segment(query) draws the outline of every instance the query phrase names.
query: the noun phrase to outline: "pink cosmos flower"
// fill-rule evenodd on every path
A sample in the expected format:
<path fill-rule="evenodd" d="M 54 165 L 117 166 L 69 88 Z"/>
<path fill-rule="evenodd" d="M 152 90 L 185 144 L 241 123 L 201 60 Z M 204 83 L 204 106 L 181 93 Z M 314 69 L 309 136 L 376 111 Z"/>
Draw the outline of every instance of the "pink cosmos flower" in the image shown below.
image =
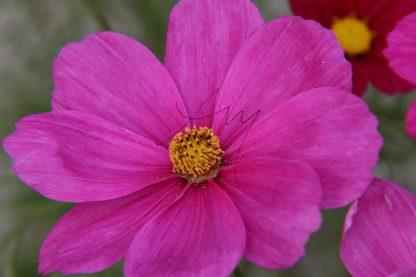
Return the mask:
<path fill-rule="evenodd" d="M 382 52 L 386 46 L 386 37 L 398 21 L 408 14 L 416 11 L 416 1 L 412 0 L 359 0 L 345 0 L 341 1 L 329 0 L 290 0 L 291 6 L 294 13 L 308 19 L 313 19 L 319 21 L 323 26 L 333 30 L 348 59 L 352 63 L 353 69 L 353 81 L 354 85 L 353 90 L 357 95 L 363 95 L 367 88 L 369 81 L 378 89 L 390 95 L 399 92 L 407 92 L 413 89 L 416 85 L 411 84 L 398 76 L 391 70 Z"/>
<path fill-rule="evenodd" d="M 397 185 L 392 182 L 385 180 L 375 179 L 368 188 L 364 195 L 351 206 L 346 217 L 343 237 L 341 245 L 341 257 L 349 272 L 355 277 L 377 277 L 382 276 L 399 277 L 416 276 L 416 242 L 415 238 L 416 224 L 416 198 L 413 194 Z"/>
<path fill-rule="evenodd" d="M 318 207 L 333 208 L 345 205 L 360 196 L 372 178 L 371 170 L 377 162 L 381 139 L 376 129 L 377 122 L 362 100 L 348 92 L 351 88 L 351 69 L 333 35 L 318 24 L 295 17 L 286 17 L 265 24 L 254 4 L 245 0 L 182 0 L 170 14 L 165 61 L 164 66 L 141 43 L 120 34 L 106 32 L 88 36 L 81 42 L 68 45 L 61 52 L 54 65 L 54 89 L 51 112 L 26 117 L 17 123 L 17 131 L 5 140 L 4 147 L 13 160 L 16 173 L 28 186 L 45 196 L 54 200 L 77 203 L 52 229 L 42 246 L 39 270 L 44 273 L 59 271 L 66 273 L 94 272 L 102 270 L 125 258 L 125 276 L 163 276 L 170 275 L 223 276 L 230 274 L 243 256 L 255 264 L 274 269 L 292 266 L 304 253 L 304 246 L 310 233 L 318 229 L 321 219 Z"/>
<path fill-rule="evenodd" d="M 416 12 L 407 16 L 398 22 L 394 30 L 389 34 L 387 39 L 388 43 L 388 47 L 384 50 L 384 54 L 389 62 L 389 66 L 400 76 L 404 79 L 416 85 Z M 407 113 L 406 120 L 406 130 L 410 137 L 416 137 L 416 100 L 411 105 Z"/>

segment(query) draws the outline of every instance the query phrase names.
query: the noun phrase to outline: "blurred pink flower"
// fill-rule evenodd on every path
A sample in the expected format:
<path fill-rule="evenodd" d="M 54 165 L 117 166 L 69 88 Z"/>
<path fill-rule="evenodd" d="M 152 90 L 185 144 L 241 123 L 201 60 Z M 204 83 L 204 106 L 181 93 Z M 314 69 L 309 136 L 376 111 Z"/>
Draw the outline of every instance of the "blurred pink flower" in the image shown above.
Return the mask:
<path fill-rule="evenodd" d="M 381 139 L 376 129 L 377 121 L 362 100 L 348 92 L 351 88 L 351 69 L 333 35 L 318 24 L 295 17 L 285 17 L 265 24 L 254 4 L 244 0 L 183 0 L 172 10 L 169 23 L 165 64 L 161 64 L 141 43 L 122 35 L 108 32 L 91 35 L 81 42 L 68 45 L 61 52 L 54 65 L 55 90 L 53 94 L 52 112 L 28 116 L 17 123 L 17 131 L 5 140 L 4 147 L 13 160 L 15 173 L 29 186 L 50 199 L 79 203 L 60 219 L 51 231 L 43 244 L 40 255 L 40 272 L 60 271 L 66 273 L 95 272 L 105 269 L 125 257 L 125 276 L 155 276 L 178 275 L 224 276 L 230 274 L 243 256 L 255 264 L 274 269 L 292 266 L 304 253 L 304 246 L 310 233 L 318 229 L 321 219 L 318 207 L 331 208 L 343 206 L 359 197 L 372 179 L 371 169 L 377 162 Z M 200 133 L 190 130 L 182 134 L 184 127 L 208 127 Z"/>
<path fill-rule="evenodd" d="M 389 62 L 389 66 L 402 78 L 416 85 L 416 12 L 407 16 L 398 22 L 394 30 L 389 34 L 387 39 L 388 43 L 388 47 L 384 50 L 384 54 Z M 410 137 L 416 137 L 416 100 L 411 105 L 407 113 L 406 120 L 406 130 Z"/>
<path fill-rule="evenodd" d="M 416 85 L 416 11 L 399 21 L 393 31 L 388 34 L 387 41 L 388 45 L 384 51 L 384 54 L 388 60 L 390 67 L 402 78 Z"/>
<path fill-rule="evenodd" d="M 416 276 L 416 242 L 415 238 L 416 226 L 416 197 L 410 192 L 387 180 L 374 179 L 363 196 L 356 201 L 350 208 L 345 220 L 344 232 L 341 247 L 341 257 L 349 272 L 355 277 L 370 277 L 387 276 L 394 277 Z"/>
<path fill-rule="evenodd" d="M 378 89 L 390 95 L 399 92 L 407 92 L 415 88 L 415 85 L 409 83 L 395 74 L 389 67 L 386 59 L 382 53 L 386 46 L 386 37 L 398 21 L 408 14 L 416 11 L 416 0 L 379 0 L 375 1 L 371 0 L 345 0 L 341 1 L 327 0 L 290 0 L 291 6 L 294 13 L 308 19 L 313 19 L 319 21 L 323 26 L 333 30 L 345 52 L 348 59 L 352 64 L 353 70 L 353 81 L 354 85 L 353 90 L 357 95 L 363 95 L 367 89 L 369 81 Z"/>

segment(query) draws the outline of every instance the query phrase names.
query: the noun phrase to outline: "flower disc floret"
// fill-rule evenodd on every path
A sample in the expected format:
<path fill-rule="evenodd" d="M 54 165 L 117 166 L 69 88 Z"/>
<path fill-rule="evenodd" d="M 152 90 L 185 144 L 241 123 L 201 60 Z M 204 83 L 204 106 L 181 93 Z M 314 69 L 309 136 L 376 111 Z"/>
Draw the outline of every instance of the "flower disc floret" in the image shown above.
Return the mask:
<path fill-rule="evenodd" d="M 177 173 L 187 179 L 191 183 L 200 183 L 206 180 L 215 178 L 217 174 L 223 152 L 220 146 L 219 139 L 213 132 L 212 128 L 200 127 L 193 126 L 192 129 L 186 128 L 184 133 L 182 132 L 177 133 L 172 140 L 169 147 L 169 157 L 173 164 L 173 172 Z"/>
<path fill-rule="evenodd" d="M 373 39 L 373 34 L 365 21 L 352 16 L 348 16 L 340 19 L 335 20 L 335 21 L 331 27 L 337 39 L 341 46 L 348 55 L 358 55 L 363 54 L 369 51 L 371 47 L 371 43 Z"/>

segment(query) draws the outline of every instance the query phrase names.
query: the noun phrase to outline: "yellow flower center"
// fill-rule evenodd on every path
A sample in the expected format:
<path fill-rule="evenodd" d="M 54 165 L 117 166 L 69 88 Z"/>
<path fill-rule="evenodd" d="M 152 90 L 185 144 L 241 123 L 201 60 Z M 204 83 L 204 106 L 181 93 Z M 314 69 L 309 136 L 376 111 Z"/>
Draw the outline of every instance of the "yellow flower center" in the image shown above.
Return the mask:
<path fill-rule="evenodd" d="M 335 35 L 339 43 L 343 48 L 345 53 L 349 55 L 358 55 L 363 54 L 369 51 L 371 47 L 371 43 L 374 36 L 372 32 L 369 28 L 367 24 L 364 20 L 360 20 L 353 16 L 349 16 L 339 19 L 335 19 L 334 23 L 332 24 L 331 28 Z"/>
<path fill-rule="evenodd" d="M 185 128 L 185 132 L 178 132 L 173 138 L 169 146 L 169 157 L 173 164 L 173 172 L 177 173 L 187 179 L 189 183 L 200 183 L 206 180 L 215 178 L 218 172 L 219 167 L 221 163 L 221 157 L 224 152 L 221 149 L 218 136 L 216 136 L 211 128 L 203 127 L 199 127 L 193 126 L 192 130 L 188 128 Z"/>

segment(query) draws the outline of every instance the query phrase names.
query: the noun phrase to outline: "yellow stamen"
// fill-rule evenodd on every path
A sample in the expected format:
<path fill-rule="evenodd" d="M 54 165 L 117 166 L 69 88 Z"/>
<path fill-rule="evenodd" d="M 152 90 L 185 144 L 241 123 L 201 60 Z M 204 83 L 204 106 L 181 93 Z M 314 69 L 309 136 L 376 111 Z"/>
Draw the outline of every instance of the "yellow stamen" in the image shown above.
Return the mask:
<path fill-rule="evenodd" d="M 358 55 L 363 54 L 369 51 L 371 47 L 371 45 L 374 35 L 370 29 L 365 21 L 357 18 L 353 16 L 348 16 L 343 18 L 335 20 L 331 27 L 332 31 L 334 32 L 337 39 L 346 54 L 351 55 Z"/>
<path fill-rule="evenodd" d="M 185 128 L 185 132 L 178 132 L 173 138 L 169 146 L 169 157 L 173 164 L 173 172 L 177 173 L 187 179 L 189 183 L 200 183 L 206 180 L 211 179 L 216 177 L 220 165 L 223 152 L 220 146 L 219 139 L 214 133 L 212 129 L 205 127 L 199 127 L 199 130 L 194 125 L 192 129 Z"/>

